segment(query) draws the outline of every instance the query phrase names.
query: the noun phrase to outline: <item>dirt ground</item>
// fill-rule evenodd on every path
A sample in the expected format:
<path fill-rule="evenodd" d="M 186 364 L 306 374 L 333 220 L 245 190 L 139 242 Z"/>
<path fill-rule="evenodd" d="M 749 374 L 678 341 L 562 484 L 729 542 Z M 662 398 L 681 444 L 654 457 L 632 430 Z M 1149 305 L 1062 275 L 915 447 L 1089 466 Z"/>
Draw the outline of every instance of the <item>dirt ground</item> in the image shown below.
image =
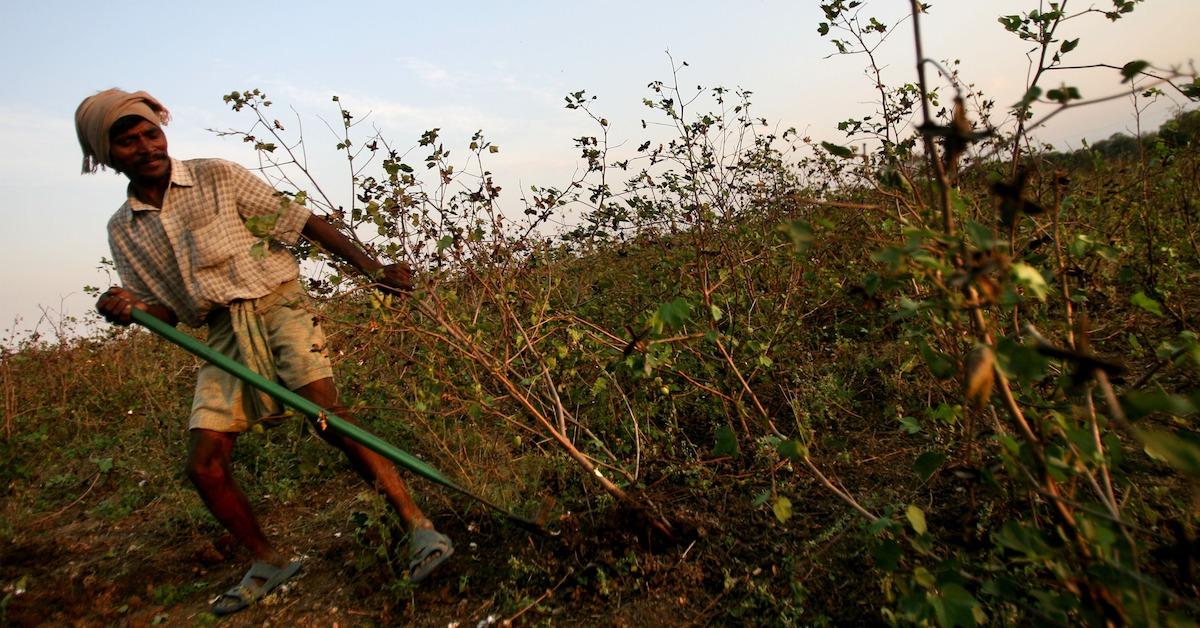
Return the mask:
<path fill-rule="evenodd" d="M 817 556 L 837 545 L 837 538 L 821 540 L 815 556 L 796 555 L 796 542 L 821 539 L 822 524 L 844 516 L 844 508 L 821 497 L 798 506 L 793 525 L 783 530 L 761 510 L 748 509 L 749 492 L 735 489 L 702 495 L 679 493 L 668 495 L 678 536 L 673 542 L 644 536 L 645 524 L 610 507 L 591 514 L 559 513 L 550 527 L 560 533 L 550 538 L 531 535 L 473 507 L 459 513 L 429 508 L 439 528 L 454 538 L 456 554 L 427 581 L 417 586 L 392 573 L 391 562 L 371 555 L 371 548 L 400 557 L 399 532 L 390 540 L 354 532 L 354 495 L 364 487 L 347 472 L 286 507 L 259 508 L 265 528 L 277 543 L 305 561 L 301 574 L 253 607 L 223 620 L 209 614 L 209 605 L 220 592 L 239 581 L 251 558 L 211 524 L 180 533 L 158 500 L 117 521 L 90 517 L 85 502 L 104 497 L 99 489 L 68 510 L 27 521 L 0 548 L 0 582 L 6 583 L 4 617 L 11 626 L 212 625 L 367 626 L 371 625 L 476 626 L 512 624 L 629 625 L 696 625 L 717 622 L 771 623 L 780 611 L 777 592 L 795 590 L 795 582 L 813 581 L 805 593 L 825 601 L 843 599 L 838 588 L 857 585 L 833 581 L 814 571 L 824 561 Z M 812 615 L 801 599 L 790 601 L 797 617 L 879 618 L 876 612 L 853 604 Z"/>

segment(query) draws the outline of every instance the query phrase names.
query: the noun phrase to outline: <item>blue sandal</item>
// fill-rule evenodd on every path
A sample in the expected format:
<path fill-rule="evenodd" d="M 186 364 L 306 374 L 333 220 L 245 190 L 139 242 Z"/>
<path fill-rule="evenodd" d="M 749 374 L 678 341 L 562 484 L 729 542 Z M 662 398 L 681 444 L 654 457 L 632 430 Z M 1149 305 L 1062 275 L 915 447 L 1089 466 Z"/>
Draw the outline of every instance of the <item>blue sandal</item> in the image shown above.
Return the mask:
<path fill-rule="evenodd" d="M 266 562 L 254 562 L 239 584 L 226 591 L 215 600 L 211 609 L 214 614 L 220 616 L 235 613 L 248 607 L 294 576 L 300 570 L 301 562 L 295 561 L 281 568 Z"/>
<path fill-rule="evenodd" d="M 409 581 L 414 582 L 419 582 L 423 580 L 437 567 L 452 555 L 454 551 L 452 543 L 448 537 L 431 528 L 416 528 L 410 535 L 410 548 Z"/>

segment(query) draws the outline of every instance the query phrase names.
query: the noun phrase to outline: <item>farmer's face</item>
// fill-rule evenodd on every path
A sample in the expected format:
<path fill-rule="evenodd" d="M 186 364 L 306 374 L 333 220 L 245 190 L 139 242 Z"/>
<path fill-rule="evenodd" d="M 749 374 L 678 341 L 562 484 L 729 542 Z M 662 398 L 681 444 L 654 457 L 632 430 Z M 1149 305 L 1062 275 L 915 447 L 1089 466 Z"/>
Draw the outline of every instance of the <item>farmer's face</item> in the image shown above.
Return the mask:
<path fill-rule="evenodd" d="M 167 176 L 170 171 L 170 163 L 167 151 L 167 139 L 161 128 L 147 120 L 142 120 L 110 138 L 110 158 L 113 166 L 117 171 L 125 174 L 132 180 L 155 180 Z"/>

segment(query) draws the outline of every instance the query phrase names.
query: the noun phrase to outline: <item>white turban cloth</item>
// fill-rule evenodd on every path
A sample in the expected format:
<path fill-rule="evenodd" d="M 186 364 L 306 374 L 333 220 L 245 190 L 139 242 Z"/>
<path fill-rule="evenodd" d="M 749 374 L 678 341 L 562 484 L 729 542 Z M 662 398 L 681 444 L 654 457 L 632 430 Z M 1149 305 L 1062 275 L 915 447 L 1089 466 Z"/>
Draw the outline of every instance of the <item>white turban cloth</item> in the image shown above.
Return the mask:
<path fill-rule="evenodd" d="M 104 167 L 112 167 L 110 155 L 109 135 L 111 127 L 117 120 L 130 115 L 139 116 L 158 126 L 168 124 L 170 112 L 156 99 L 145 91 L 126 92 L 115 87 L 98 93 L 85 99 L 77 108 L 75 116 L 76 130 L 83 154 L 82 173 L 93 173 Z"/>

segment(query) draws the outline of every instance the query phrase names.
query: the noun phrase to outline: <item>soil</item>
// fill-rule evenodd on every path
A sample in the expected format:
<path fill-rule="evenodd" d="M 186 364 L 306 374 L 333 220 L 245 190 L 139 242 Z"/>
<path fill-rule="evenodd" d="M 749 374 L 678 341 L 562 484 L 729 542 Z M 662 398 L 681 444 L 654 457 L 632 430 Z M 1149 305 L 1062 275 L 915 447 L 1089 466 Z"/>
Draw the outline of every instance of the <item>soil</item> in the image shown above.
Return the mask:
<path fill-rule="evenodd" d="M 723 481 L 646 493 L 673 525 L 674 539 L 649 534 L 645 515 L 599 506 L 591 513 L 556 512 L 550 526 L 557 536 L 531 535 L 480 509 L 429 491 L 424 498 L 438 528 L 455 540 L 456 553 L 425 582 L 412 586 L 403 576 L 401 532 L 382 525 L 356 529 L 353 520 L 363 486 L 348 470 L 285 506 L 254 504 L 270 537 L 305 562 L 297 577 L 248 609 L 221 620 L 208 613 L 212 600 L 241 579 L 251 557 L 210 521 L 197 525 L 172 525 L 174 506 L 157 499 L 117 521 L 91 515 L 88 506 L 105 497 L 101 486 L 65 510 L 15 522 L 15 533 L 0 546 L 0 582 L 7 584 L 0 618 L 15 626 L 201 625 L 364 626 L 370 625 L 471 626 L 542 624 L 641 626 L 795 622 L 879 623 L 877 583 L 861 575 L 871 564 L 851 539 L 858 523 L 845 506 L 803 475 L 792 476 L 801 499 L 794 499 L 794 517 L 784 526 L 765 508 L 750 503 L 771 481 L 718 460 L 711 465 Z"/>

